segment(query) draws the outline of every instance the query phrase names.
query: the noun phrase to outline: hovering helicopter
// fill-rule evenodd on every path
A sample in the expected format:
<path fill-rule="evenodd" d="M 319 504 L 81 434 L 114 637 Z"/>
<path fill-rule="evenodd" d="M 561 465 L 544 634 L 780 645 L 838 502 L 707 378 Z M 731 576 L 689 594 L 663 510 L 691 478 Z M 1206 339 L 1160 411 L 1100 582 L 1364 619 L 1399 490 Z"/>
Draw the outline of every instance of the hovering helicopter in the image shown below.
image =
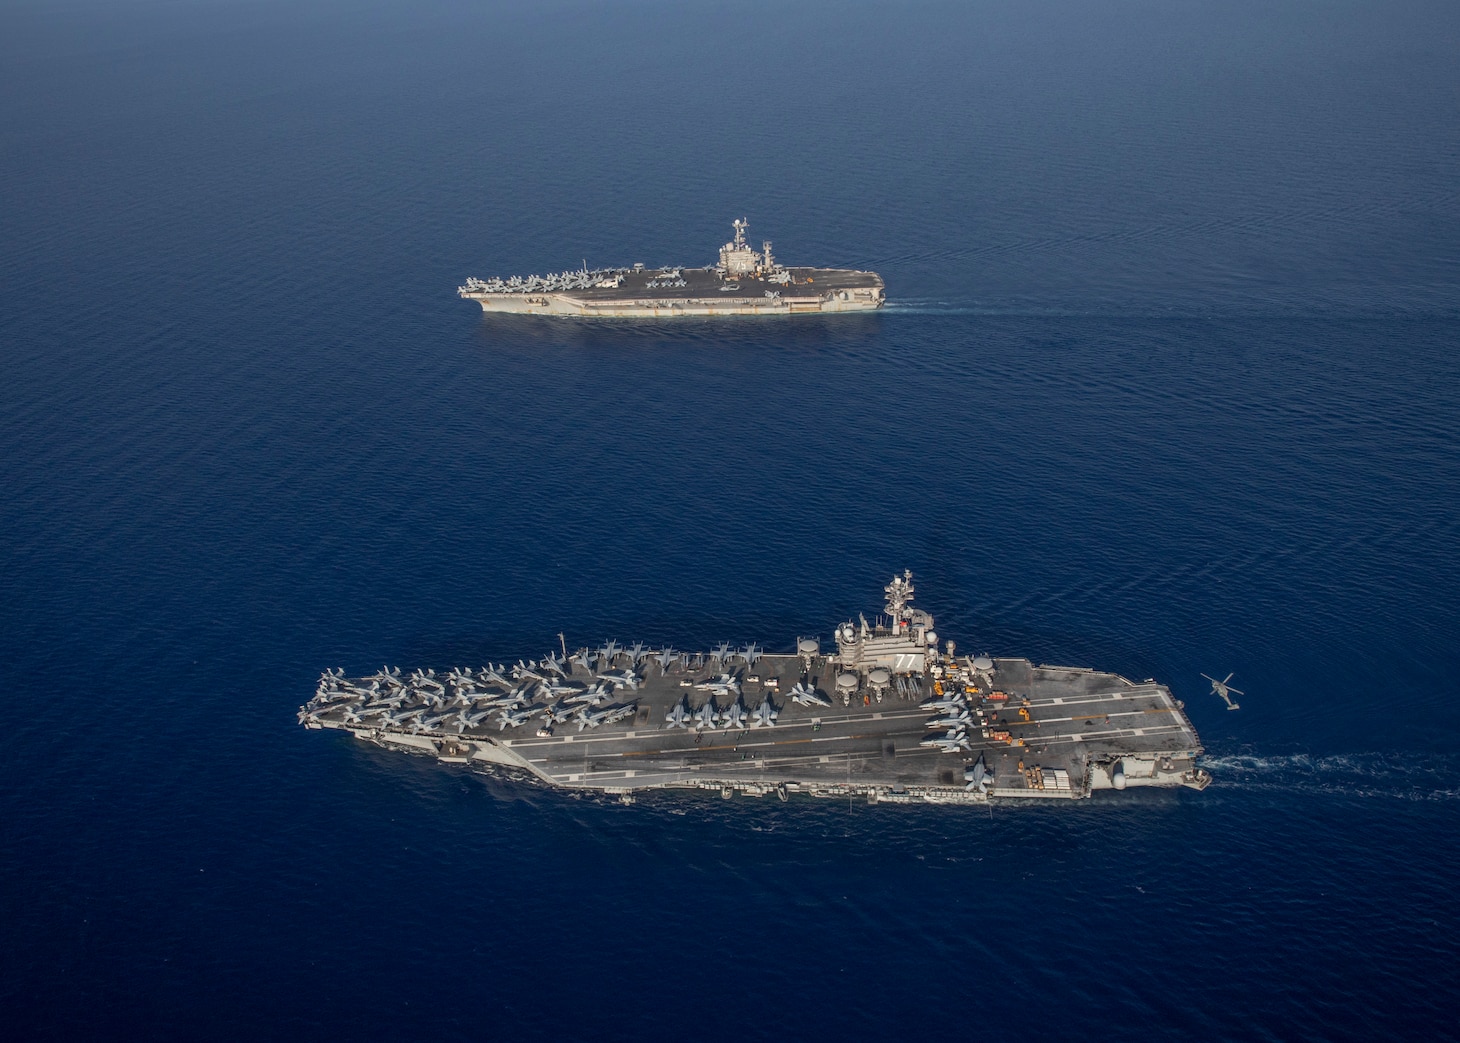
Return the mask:
<path fill-rule="evenodd" d="M 1234 676 L 1234 672 L 1228 674 L 1226 678 L 1220 681 L 1203 673 L 1202 676 L 1212 684 L 1212 693 L 1220 697 L 1226 704 L 1228 710 L 1234 711 L 1240 709 L 1239 705 L 1231 700 L 1230 693 L 1241 695 L 1246 693 L 1229 685 L 1230 680 Z"/>

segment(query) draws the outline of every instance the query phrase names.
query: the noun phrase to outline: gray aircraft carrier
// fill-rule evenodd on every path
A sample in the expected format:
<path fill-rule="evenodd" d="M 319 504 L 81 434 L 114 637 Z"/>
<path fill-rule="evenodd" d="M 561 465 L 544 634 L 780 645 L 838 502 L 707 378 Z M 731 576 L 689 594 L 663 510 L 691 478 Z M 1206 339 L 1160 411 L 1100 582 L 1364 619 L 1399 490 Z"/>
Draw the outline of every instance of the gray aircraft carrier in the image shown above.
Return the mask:
<path fill-rule="evenodd" d="M 875 273 L 855 270 L 788 267 L 778 264 L 767 241 L 759 253 L 748 246 L 744 234 L 748 224 L 744 219 L 733 222 L 735 237 L 721 248 L 719 263 L 713 267 L 647 269 L 639 263 L 628 268 L 587 269 L 537 276 L 469 280 L 457 290 L 460 297 L 478 302 L 484 311 L 526 314 L 643 318 L 647 317 L 773 315 L 870 311 L 884 306 L 884 281 Z"/>
<path fill-rule="evenodd" d="M 1021 658 L 957 655 L 954 641 L 940 646 L 931 615 L 910 606 L 914 591 L 909 572 L 886 585 L 885 616 L 838 625 L 832 650 L 815 638 L 797 638 L 792 654 L 765 653 L 759 646 L 726 644 L 698 653 L 610 642 L 569 654 L 565 642 L 538 661 L 406 674 L 390 669 L 352 680 L 341 670 L 324 673 L 315 696 L 298 712 L 305 727 L 342 729 L 375 744 L 432 755 L 447 763 L 483 762 L 517 768 L 553 785 L 625 795 L 648 788 L 688 787 L 751 795 L 861 797 L 873 802 L 981 803 L 993 798 L 1079 799 L 1101 790 L 1183 786 L 1203 790 L 1211 777 L 1195 763 L 1202 750 L 1194 728 L 1166 686 L 1081 667 L 1043 666 Z"/>

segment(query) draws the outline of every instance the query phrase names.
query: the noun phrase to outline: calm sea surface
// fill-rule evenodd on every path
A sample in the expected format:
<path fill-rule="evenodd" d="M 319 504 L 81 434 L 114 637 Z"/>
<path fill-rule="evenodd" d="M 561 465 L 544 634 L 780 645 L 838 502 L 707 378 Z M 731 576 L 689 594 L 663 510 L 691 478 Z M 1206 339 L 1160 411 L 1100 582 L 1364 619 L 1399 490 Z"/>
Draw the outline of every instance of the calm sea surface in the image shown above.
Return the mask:
<path fill-rule="evenodd" d="M 0 763 L 0 994 L 7 1038 L 888 1039 L 1460 1039 L 1460 296 L 1460 8 L 1451 2 L 1037 0 L 1027 3 L 109 3 L 29 0 L 0 9 L 0 649 L 6 740 Z M 1186 702 L 1216 780 L 1207 791 L 1111 794 L 1073 806 L 957 810 L 650 795 L 631 808 L 436 765 L 295 725 L 321 669 L 470 665 L 615 637 L 700 647 L 723 638 L 779 647 L 878 605 L 886 576 L 907 567 L 944 635 L 973 648 L 1162 679 Z M 878 269 L 892 302 L 877 316 L 662 325 L 488 318 L 452 293 L 463 278 L 623 263 L 706 264 L 739 215 L 788 262 Z M 1229 714 L 1199 675 L 1231 671 L 1246 694 Z"/>

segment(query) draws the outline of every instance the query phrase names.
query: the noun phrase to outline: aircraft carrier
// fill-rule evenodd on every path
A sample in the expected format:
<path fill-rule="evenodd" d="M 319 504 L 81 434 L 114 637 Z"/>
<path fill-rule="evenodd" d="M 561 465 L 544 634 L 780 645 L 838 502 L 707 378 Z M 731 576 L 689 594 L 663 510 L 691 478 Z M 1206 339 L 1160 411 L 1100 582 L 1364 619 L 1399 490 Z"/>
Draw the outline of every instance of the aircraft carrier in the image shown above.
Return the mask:
<path fill-rule="evenodd" d="M 779 315 L 873 311 L 884 306 L 884 281 L 875 273 L 857 270 L 785 267 L 776 261 L 768 240 L 758 253 L 745 242 L 746 220 L 733 221 L 734 238 L 720 249 L 720 262 L 713 267 L 648 269 L 639 263 L 627 268 L 587 269 L 540 276 L 483 279 L 470 278 L 457 290 L 460 297 L 478 302 L 484 311 L 523 314 L 649 318 L 693 316 Z"/>
<path fill-rule="evenodd" d="M 1196 763 L 1202 749 L 1194 728 L 1166 686 L 1081 667 L 1036 665 L 1028 659 L 957 655 L 954 641 L 940 646 L 931 615 L 914 607 L 910 572 L 886 585 L 885 613 L 869 623 L 865 617 L 836 626 L 832 648 L 818 638 L 798 637 L 790 654 L 767 653 L 755 644 L 723 644 L 698 654 L 613 641 L 569 653 L 565 640 L 541 659 L 444 671 L 383 669 L 370 677 L 348 678 L 343 670 L 327 671 L 297 719 L 308 728 L 344 730 L 377 745 L 430 755 L 448 763 L 505 765 L 557 786 L 628 796 L 636 790 L 685 787 L 790 800 L 793 794 L 883 802 L 982 803 L 999 798 L 1074 799 L 1109 790 L 1155 787 L 1206 788 L 1211 776 Z"/>

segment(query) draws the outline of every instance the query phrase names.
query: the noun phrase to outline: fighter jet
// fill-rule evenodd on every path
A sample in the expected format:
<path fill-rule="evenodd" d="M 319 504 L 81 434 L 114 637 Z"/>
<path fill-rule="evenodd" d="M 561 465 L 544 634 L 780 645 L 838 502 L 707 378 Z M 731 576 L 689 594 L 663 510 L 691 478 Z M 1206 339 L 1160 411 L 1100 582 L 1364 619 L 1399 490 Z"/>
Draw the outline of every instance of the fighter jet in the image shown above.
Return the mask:
<path fill-rule="evenodd" d="M 386 715 L 384 720 L 387 725 L 394 727 L 406 727 L 426 712 L 425 708 L 418 708 L 400 713 Z"/>
<path fill-rule="evenodd" d="M 655 655 L 661 667 L 662 672 L 667 674 L 672 667 L 679 665 L 682 661 L 683 657 L 682 653 L 676 652 L 671 646 L 667 646 Z"/>
<path fill-rule="evenodd" d="M 925 700 L 919 704 L 920 708 L 936 711 L 958 711 L 966 708 L 967 704 L 964 695 L 956 693 L 950 693 L 945 695 L 932 698 Z"/>
<path fill-rule="evenodd" d="M 729 659 L 731 649 L 728 642 L 722 642 L 721 644 L 710 650 L 706 657 L 707 662 L 713 661 L 717 666 L 722 665 Z"/>
<path fill-rule="evenodd" d="M 963 729 L 951 729 L 942 735 L 932 735 L 922 740 L 919 746 L 938 749 L 940 753 L 953 753 L 970 749 L 971 746 Z"/>
<path fill-rule="evenodd" d="M 763 656 L 763 650 L 755 643 L 751 643 L 737 653 L 746 663 L 748 668 L 753 668 L 757 660 Z"/>
<path fill-rule="evenodd" d="M 584 706 L 579 706 L 575 718 L 579 732 L 589 727 L 597 728 L 610 711 L 606 708 L 592 708 Z"/>
<path fill-rule="evenodd" d="M 993 784 L 993 773 L 986 765 L 984 756 L 982 753 L 977 762 L 965 769 L 964 775 L 966 783 L 965 789 L 969 791 L 977 790 L 981 793 L 986 795 Z"/>
<path fill-rule="evenodd" d="M 538 687 L 537 691 L 547 697 L 554 698 L 578 694 L 584 691 L 583 684 L 548 681 L 543 681 Z"/>
<path fill-rule="evenodd" d="M 608 724 L 632 715 L 637 710 L 637 704 L 610 706 L 593 709 L 586 707 L 580 707 L 576 718 L 580 732 L 586 727 L 595 728 L 604 724 Z"/>
<path fill-rule="evenodd" d="M 550 652 L 540 663 L 542 669 L 560 676 L 566 676 L 570 668 L 567 660 L 556 653 Z"/>
<path fill-rule="evenodd" d="M 722 726 L 728 730 L 734 728 L 745 729 L 747 725 L 747 710 L 738 696 L 733 703 L 721 713 Z"/>
<path fill-rule="evenodd" d="M 530 665 L 520 660 L 512 667 L 512 676 L 519 681 L 524 680 L 532 680 L 545 681 L 546 679 L 538 669 L 534 669 L 536 664 Z"/>
<path fill-rule="evenodd" d="M 712 693 L 695 715 L 695 727 L 700 730 L 714 729 L 720 718 L 719 711 Z"/>
<path fill-rule="evenodd" d="M 687 728 L 690 718 L 687 695 L 681 699 L 666 715 L 667 728 Z"/>
<path fill-rule="evenodd" d="M 930 729 L 960 729 L 971 725 L 971 717 L 966 711 L 961 713 L 950 713 L 930 719 L 925 726 Z"/>
<path fill-rule="evenodd" d="M 593 653 L 586 647 L 577 650 L 573 655 L 569 657 L 569 663 L 580 665 L 585 671 L 592 672 L 593 668 Z"/>
<path fill-rule="evenodd" d="M 597 656 L 599 667 L 611 666 L 619 653 L 621 649 L 617 642 L 613 640 L 609 640 L 597 650 Z"/>
<path fill-rule="evenodd" d="M 469 712 L 465 709 L 461 710 L 457 716 L 459 726 L 458 730 L 475 727 L 490 714 L 492 708 L 488 707 L 474 712 Z"/>
<path fill-rule="evenodd" d="M 497 669 L 487 666 L 478 671 L 477 677 L 482 683 L 493 684 L 505 689 L 511 689 L 512 683 Z"/>
<path fill-rule="evenodd" d="M 637 666 L 641 660 L 651 654 L 648 648 L 641 642 L 636 642 L 633 646 L 624 650 L 626 655 L 630 657 L 634 666 Z"/>
<path fill-rule="evenodd" d="M 739 694 L 741 690 L 738 681 L 728 674 L 721 674 L 719 677 L 696 683 L 693 687 L 698 690 L 711 692 L 717 695 Z"/>
<path fill-rule="evenodd" d="M 504 709 L 499 712 L 498 717 L 499 731 L 504 731 L 508 727 L 518 727 L 526 723 L 540 708 L 530 705 L 515 709 Z"/>
<path fill-rule="evenodd" d="M 600 682 L 590 687 L 578 691 L 565 697 L 565 702 L 574 704 L 596 706 L 610 697 L 614 690 L 607 684 Z"/>
<path fill-rule="evenodd" d="M 751 728 L 763 726 L 774 727 L 779 713 L 768 693 L 754 712 Z"/>
<path fill-rule="evenodd" d="M 789 694 L 792 701 L 800 705 L 829 707 L 833 705 L 830 698 L 809 685 L 798 682 L 791 690 Z"/>
<path fill-rule="evenodd" d="M 637 702 L 605 708 L 606 714 L 601 723 L 607 725 L 633 716 L 637 711 Z"/>
<path fill-rule="evenodd" d="M 640 679 L 630 668 L 615 673 L 609 673 L 596 675 L 603 681 L 607 682 L 620 689 L 627 687 L 632 690 L 638 690 Z"/>
<path fill-rule="evenodd" d="M 542 710 L 542 719 L 550 725 L 564 722 L 573 716 L 580 708 L 579 704 L 560 701 Z"/>
<path fill-rule="evenodd" d="M 450 712 L 428 715 L 423 715 L 418 721 L 419 730 L 429 730 L 437 727 L 448 718 L 455 715 Z"/>

